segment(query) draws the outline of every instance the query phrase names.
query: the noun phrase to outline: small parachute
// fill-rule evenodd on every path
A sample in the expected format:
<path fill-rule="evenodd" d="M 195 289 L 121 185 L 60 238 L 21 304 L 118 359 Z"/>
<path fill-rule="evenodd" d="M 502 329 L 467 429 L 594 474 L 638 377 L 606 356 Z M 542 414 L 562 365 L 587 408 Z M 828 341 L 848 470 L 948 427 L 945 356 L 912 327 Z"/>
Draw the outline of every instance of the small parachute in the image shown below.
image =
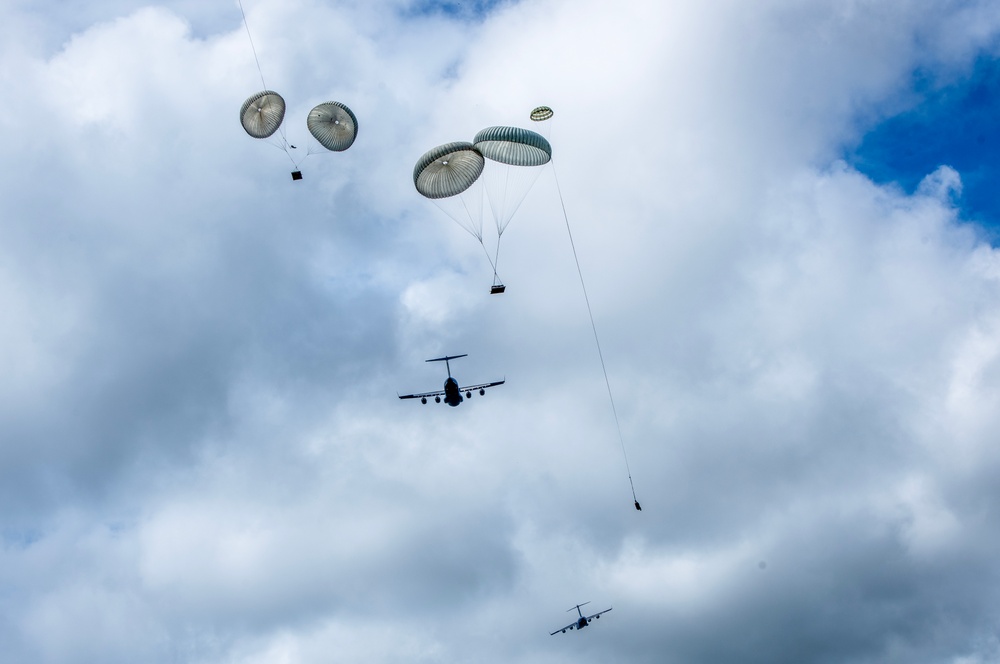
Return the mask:
<path fill-rule="evenodd" d="M 554 114 L 553 110 L 547 106 L 539 106 L 532 110 L 529 117 L 533 122 L 540 122 L 548 120 L 552 118 Z"/>
<path fill-rule="evenodd" d="M 310 112 L 307 118 L 307 128 L 312 135 L 322 146 L 331 151 L 340 152 L 348 149 L 355 141 L 358 131 L 358 121 L 353 112 L 344 104 L 334 101 L 330 101 L 315 106 Z"/>
<path fill-rule="evenodd" d="M 268 90 L 264 90 L 253 95 L 246 100 L 242 106 L 240 113 L 241 124 L 247 133 L 253 138 L 264 139 L 273 135 L 281 125 L 285 112 L 285 101 L 278 93 Z"/>

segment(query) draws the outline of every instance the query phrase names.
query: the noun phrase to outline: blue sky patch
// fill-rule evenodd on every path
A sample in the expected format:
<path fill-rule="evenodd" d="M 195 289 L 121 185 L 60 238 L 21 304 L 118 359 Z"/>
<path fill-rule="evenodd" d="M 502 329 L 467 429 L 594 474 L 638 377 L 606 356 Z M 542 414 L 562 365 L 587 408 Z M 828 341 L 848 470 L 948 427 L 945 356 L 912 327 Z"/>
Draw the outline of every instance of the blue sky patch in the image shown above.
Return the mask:
<path fill-rule="evenodd" d="M 507 0 L 415 0 L 407 14 L 419 16 L 439 14 L 462 19 L 480 20 L 484 18 L 497 6 L 502 4 Z"/>
<path fill-rule="evenodd" d="M 919 105 L 884 121 L 871 130 L 846 160 L 878 183 L 896 182 L 908 192 L 914 192 L 922 178 L 943 164 L 951 166 L 961 174 L 963 190 L 957 201 L 965 218 L 977 221 L 994 233 L 1000 230 L 1000 198 L 996 193 L 1000 179 L 1000 60 L 981 59 L 970 75 L 954 85 L 933 89 L 919 78 L 914 86 L 924 99 Z"/>

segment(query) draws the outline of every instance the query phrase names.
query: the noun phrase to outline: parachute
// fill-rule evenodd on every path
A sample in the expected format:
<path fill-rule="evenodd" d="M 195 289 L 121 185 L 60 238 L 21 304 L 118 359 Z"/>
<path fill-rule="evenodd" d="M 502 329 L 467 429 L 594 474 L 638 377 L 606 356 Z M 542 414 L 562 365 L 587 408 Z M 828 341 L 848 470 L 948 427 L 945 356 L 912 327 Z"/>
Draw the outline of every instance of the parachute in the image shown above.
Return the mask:
<path fill-rule="evenodd" d="M 302 175 L 299 166 L 306 157 L 324 151 L 307 144 L 305 152 L 299 152 L 297 146 L 289 143 L 282 127 L 286 106 L 284 99 L 277 93 L 267 89 L 241 1 L 239 5 L 264 90 L 253 95 L 244 102 L 240 112 L 241 125 L 251 137 L 266 140 L 272 145 L 284 151 L 293 164 L 292 180 L 302 180 Z M 307 128 L 320 147 L 333 152 L 340 152 L 349 148 L 357 138 L 358 124 L 356 116 L 346 105 L 334 100 L 314 106 L 307 117 Z"/>
<path fill-rule="evenodd" d="M 529 113 L 529 118 L 537 129 L 547 140 L 551 140 L 551 121 L 554 115 L 554 111 L 549 106 L 538 106 Z"/>
<path fill-rule="evenodd" d="M 335 101 L 330 101 L 318 105 L 311 110 L 307 118 L 307 129 L 322 146 L 331 151 L 339 152 L 348 149 L 356 139 L 358 124 L 356 116 L 346 105 Z"/>
<path fill-rule="evenodd" d="M 532 121 L 541 122 L 552 118 L 554 114 L 553 110 L 547 106 L 539 106 L 532 110 L 529 116 Z"/>
<path fill-rule="evenodd" d="M 433 201 L 460 195 L 467 191 L 479 178 L 484 169 L 485 161 L 483 154 L 472 144 L 467 142 L 452 142 L 434 148 L 423 155 L 416 163 L 413 174 L 414 184 L 418 192 Z"/>
<path fill-rule="evenodd" d="M 285 112 L 285 101 L 278 93 L 268 90 L 264 90 L 253 95 L 244 102 L 240 112 L 241 123 L 246 132 L 253 138 L 264 139 L 273 135 L 279 128 L 283 120 Z"/>
<path fill-rule="evenodd" d="M 413 173 L 414 186 L 419 193 L 430 200 L 480 243 L 496 275 L 495 264 L 484 244 L 482 215 L 483 203 L 481 177 L 486 161 L 483 155 L 471 142 L 452 142 L 432 148 L 417 160 Z M 498 287 L 495 281 L 493 292 L 502 292 L 502 284 Z"/>
<path fill-rule="evenodd" d="M 493 262 L 495 269 L 498 262 L 501 237 L 519 207 L 539 176 L 543 167 L 551 160 L 552 152 L 549 142 L 538 133 L 523 128 L 504 126 L 494 126 L 482 130 L 474 137 L 474 144 L 489 162 L 484 175 L 484 184 L 497 231 L 497 247 Z"/>
<path fill-rule="evenodd" d="M 495 126 L 480 131 L 474 138 L 474 143 L 456 142 L 441 145 L 425 153 L 416 163 L 413 176 L 416 190 L 434 203 L 479 241 L 495 273 L 491 293 L 504 293 L 505 287 L 497 274 L 500 240 L 504 231 L 545 165 L 551 160 L 551 148 L 547 140 L 536 132 L 515 127 Z M 484 243 L 482 213 L 482 188 L 486 189 L 497 232 L 496 248 L 492 256 Z"/>
<path fill-rule="evenodd" d="M 259 139 L 269 139 L 268 143 L 284 151 L 293 163 L 292 180 L 303 179 L 299 167 L 306 157 L 325 151 L 340 152 L 349 149 L 356 139 L 358 131 L 358 121 L 351 109 L 340 102 L 332 101 L 317 105 L 309 112 L 306 122 L 307 128 L 316 142 L 317 146 L 306 144 L 304 152 L 288 141 L 282 126 L 286 105 L 280 94 L 269 90 L 264 90 L 253 95 L 245 101 L 240 111 L 241 124 L 249 136 Z"/>

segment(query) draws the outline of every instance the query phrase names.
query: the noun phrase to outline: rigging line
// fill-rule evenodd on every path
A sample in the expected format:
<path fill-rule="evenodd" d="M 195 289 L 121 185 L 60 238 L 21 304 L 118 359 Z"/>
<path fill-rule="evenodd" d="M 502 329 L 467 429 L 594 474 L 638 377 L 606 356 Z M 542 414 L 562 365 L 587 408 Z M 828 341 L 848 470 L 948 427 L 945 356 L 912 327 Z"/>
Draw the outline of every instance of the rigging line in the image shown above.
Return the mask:
<path fill-rule="evenodd" d="M 494 277 L 495 281 L 499 279 L 496 265 L 490 256 L 481 237 L 479 239 L 480 243 L 489 262 L 494 272 Z"/>
<path fill-rule="evenodd" d="M 430 199 L 439 209 L 450 217 L 464 230 L 476 239 L 480 244 L 494 272 L 494 276 L 497 277 L 497 271 L 494 261 L 485 245 L 481 228 L 478 233 L 470 227 L 465 225 L 458 216 L 454 215 L 435 199 Z M 463 198 L 460 199 L 463 207 L 467 214 L 467 218 L 474 224 L 468 202 Z"/>
<path fill-rule="evenodd" d="M 534 175 L 523 175 L 518 184 L 529 183 L 521 198 L 514 205 L 512 210 L 507 211 L 507 197 L 511 175 L 511 171 L 506 171 L 499 216 L 493 209 L 492 199 L 490 199 L 491 210 L 494 214 L 494 218 L 497 228 L 497 245 L 494 264 L 494 274 L 499 278 L 496 272 L 498 264 L 499 245 L 504 231 L 528 195 L 530 191 L 548 162 L 539 167 L 525 167 L 532 169 L 536 169 Z M 501 224 L 502 219 L 506 220 Z"/>
<path fill-rule="evenodd" d="M 603 372 L 626 467 L 631 490 L 637 509 L 640 509 L 636 496 L 623 436 L 606 368 L 595 322 L 573 238 L 566 209 L 556 171 L 554 161 L 550 160 L 569 238 L 584 295 Z"/>
<path fill-rule="evenodd" d="M 262 82 L 263 89 L 266 90 L 268 89 L 264 79 L 262 71 L 249 28 L 246 18 L 244 9 L 242 4 L 242 0 L 238 0 L 245 27 L 246 29 L 260 77 Z"/>
<path fill-rule="evenodd" d="M 471 201 L 466 200 L 465 196 L 459 196 L 459 200 L 470 224 L 470 228 L 475 230 L 468 230 L 482 245 L 483 240 L 482 223 L 482 202 L 479 198 L 478 215 L 476 210 L 470 209 L 470 205 Z M 435 204 L 441 209 L 451 216 L 444 207 L 435 200 Z M 464 228 L 466 228 L 458 218 L 452 217 Z"/>
<path fill-rule="evenodd" d="M 298 168 L 299 164 L 294 159 L 289 151 L 287 140 L 282 132 L 281 142 L 278 142 L 276 138 L 274 141 L 270 140 L 265 140 L 265 143 L 282 151 L 289 157 L 294 167 Z"/>
<path fill-rule="evenodd" d="M 494 270 L 494 278 L 499 279 L 497 272 L 498 266 L 499 247 L 501 238 L 501 234 L 498 234 L 497 238 L 497 242 L 495 255 L 495 259 L 492 263 Z"/>

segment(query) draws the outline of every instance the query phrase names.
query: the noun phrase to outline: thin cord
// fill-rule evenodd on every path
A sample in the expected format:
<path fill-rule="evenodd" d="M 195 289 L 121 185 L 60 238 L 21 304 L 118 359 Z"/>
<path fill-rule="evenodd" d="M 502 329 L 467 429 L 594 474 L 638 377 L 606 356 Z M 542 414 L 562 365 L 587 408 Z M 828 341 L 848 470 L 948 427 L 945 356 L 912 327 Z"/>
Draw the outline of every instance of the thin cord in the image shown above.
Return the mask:
<path fill-rule="evenodd" d="M 501 234 L 498 234 L 495 258 L 495 260 L 491 262 L 494 269 L 494 285 L 497 285 L 498 280 L 502 284 L 497 272 L 498 268 L 499 247 L 501 238 Z"/>
<path fill-rule="evenodd" d="M 493 260 L 490 256 L 488 251 L 486 248 L 482 238 L 480 238 L 480 243 L 489 262 L 494 271 L 495 280 L 500 278 L 497 275 L 496 265 Z M 493 282 L 496 283 L 496 281 Z"/>
<path fill-rule="evenodd" d="M 629 481 L 636 509 L 642 511 L 637 499 L 631 474 L 626 449 L 608 376 L 596 326 L 585 283 L 572 234 L 566 208 L 556 172 L 554 161 L 551 160 L 553 172 L 571 246 L 592 326 L 593 333 L 603 372 L 618 434 L 625 463 Z"/>
<path fill-rule="evenodd" d="M 262 83 L 263 89 L 266 90 L 268 89 L 264 79 L 262 71 L 252 38 L 243 6 L 241 0 L 238 0 L 241 12 L 252 50 Z"/>
<path fill-rule="evenodd" d="M 241 0 L 237 0 L 239 5 L 244 24 L 258 70 L 264 91 L 268 90 L 252 37 Z M 289 158 L 293 165 L 293 168 L 298 169 L 300 164 L 304 157 L 297 162 L 289 151 L 289 145 L 283 126 L 279 126 L 278 131 L 281 138 L 280 144 L 271 143 L 283 151 Z"/>

